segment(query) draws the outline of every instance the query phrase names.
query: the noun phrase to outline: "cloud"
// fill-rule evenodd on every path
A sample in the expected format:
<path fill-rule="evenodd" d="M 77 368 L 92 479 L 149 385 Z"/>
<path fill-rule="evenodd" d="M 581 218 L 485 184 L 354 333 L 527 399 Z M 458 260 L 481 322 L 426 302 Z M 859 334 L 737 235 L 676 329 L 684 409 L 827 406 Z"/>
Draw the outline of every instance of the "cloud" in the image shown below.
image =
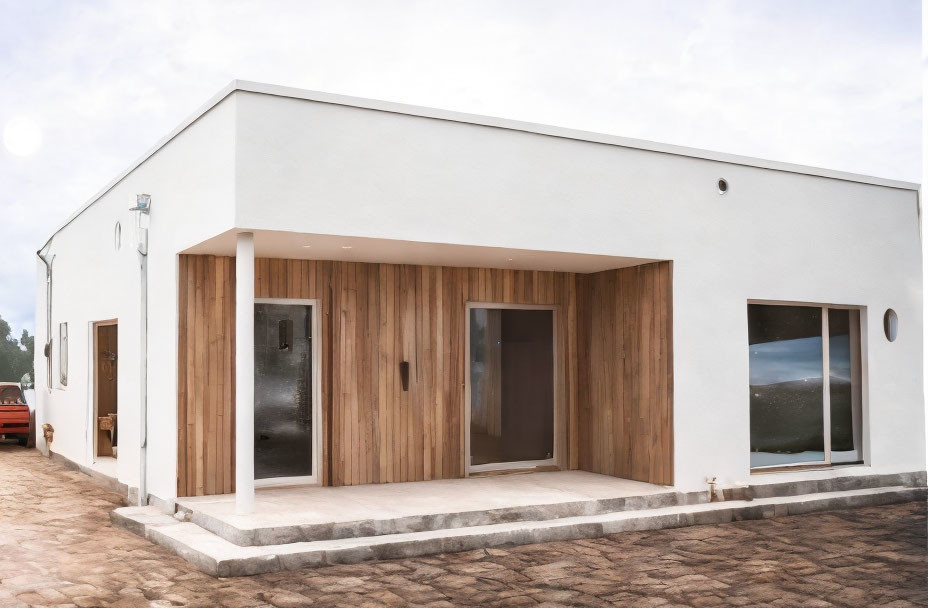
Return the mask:
<path fill-rule="evenodd" d="M 0 2 L 0 127 L 13 115 L 32 115 L 44 129 L 43 146 L 35 156 L 19 159 L 0 149 L 0 240 L 4 245 L 0 269 L 0 314 L 16 328 L 32 327 L 36 251 L 57 224 L 231 79 L 238 78 L 513 118 L 916 181 L 920 180 L 920 17 L 918 0 L 871 2 L 854 0 L 589 2 L 520 1 L 330 2 L 160 0 L 156 2 Z"/>

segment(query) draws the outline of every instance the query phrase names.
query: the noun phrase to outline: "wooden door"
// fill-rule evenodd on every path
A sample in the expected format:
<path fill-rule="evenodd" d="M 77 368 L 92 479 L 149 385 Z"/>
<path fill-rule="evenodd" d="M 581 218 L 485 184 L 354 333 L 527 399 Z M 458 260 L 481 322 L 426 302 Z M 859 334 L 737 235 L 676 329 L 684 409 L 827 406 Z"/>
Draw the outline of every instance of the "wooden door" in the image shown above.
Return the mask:
<path fill-rule="evenodd" d="M 96 431 L 96 456 L 113 456 L 114 443 L 118 444 L 117 411 L 118 327 L 116 323 L 100 323 L 95 326 L 95 367 L 94 371 L 95 383 L 95 412 L 94 423 Z"/>

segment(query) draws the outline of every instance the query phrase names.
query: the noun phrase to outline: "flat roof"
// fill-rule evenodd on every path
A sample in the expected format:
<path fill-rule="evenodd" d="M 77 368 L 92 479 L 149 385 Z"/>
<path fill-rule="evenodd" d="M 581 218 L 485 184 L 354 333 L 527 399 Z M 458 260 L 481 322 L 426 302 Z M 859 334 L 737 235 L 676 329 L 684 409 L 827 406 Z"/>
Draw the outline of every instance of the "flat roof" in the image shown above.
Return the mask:
<path fill-rule="evenodd" d="M 234 92 L 241 91 L 373 110 L 538 134 L 554 137 L 577 140 L 732 164 L 807 175 L 898 189 L 918 191 L 920 184 L 822 168 L 637 139 L 522 121 L 343 95 L 242 80 L 233 80 L 139 158 L 79 208 L 53 232 L 48 241 L 123 179 L 198 119 Z"/>

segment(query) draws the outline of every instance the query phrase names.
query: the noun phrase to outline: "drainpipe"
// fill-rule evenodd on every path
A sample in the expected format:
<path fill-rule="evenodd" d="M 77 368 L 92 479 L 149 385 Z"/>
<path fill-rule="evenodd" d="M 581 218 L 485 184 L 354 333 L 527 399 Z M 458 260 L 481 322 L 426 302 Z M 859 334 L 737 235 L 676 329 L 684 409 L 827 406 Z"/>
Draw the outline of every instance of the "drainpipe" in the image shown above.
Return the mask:
<path fill-rule="evenodd" d="M 52 387 L 51 343 L 52 329 L 52 266 L 55 256 L 48 257 L 49 252 L 51 245 L 51 238 L 37 253 L 38 258 L 45 264 L 46 271 L 46 340 L 43 351 L 46 358 L 46 372 L 47 384 L 46 389 L 50 394 Z"/>
<path fill-rule="evenodd" d="M 140 430 L 138 506 L 147 506 L 147 362 L 147 335 L 148 331 L 147 304 L 147 279 L 148 231 L 147 222 L 143 220 L 143 216 L 148 216 L 150 212 L 151 197 L 147 194 L 138 194 L 137 199 L 137 205 L 129 210 L 137 212 L 137 250 L 140 267 L 140 399 L 139 426 Z"/>
<path fill-rule="evenodd" d="M 55 256 L 48 257 L 52 240 L 51 237 L 37 253 L 38 258 L 45 264 L 46 270 L 46 339 L 43 351 L 46 358 L 46 391 L 51 395 L 52 385 L 51 338 L 52 326 L 52 266 Z M 38 398 L 38 392 L 36 408 L 42 412 L 36 411 L 36 420 L 46 420 L 45 413 L 45 398 Z M 47 435 L 45 449 L 46 455 L 50 455 L 50 445 Z"/>

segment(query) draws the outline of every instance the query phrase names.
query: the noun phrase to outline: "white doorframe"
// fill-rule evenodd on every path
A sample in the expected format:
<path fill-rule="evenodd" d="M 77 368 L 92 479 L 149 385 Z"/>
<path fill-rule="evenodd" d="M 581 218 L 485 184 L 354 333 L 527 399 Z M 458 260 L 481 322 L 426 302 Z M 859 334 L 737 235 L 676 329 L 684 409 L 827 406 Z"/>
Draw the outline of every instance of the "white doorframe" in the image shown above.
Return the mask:
<path fill-rule="evenodd" d="M 465 309 L 465 470 L 465 476 L 480 472 L 527 469 L 543 466 L 551 466 L 558 463 L 561 428 L 560 414 L 561 408 L 558 378 L 559 353 L 558 348 L 558 305 L 515 304 L 509 303 L 479 302 L 466 302 Z M 553 373 L 552 383 L 553 395 L 553 435 L 552 458 L 540 460 L 493 463 L 471 465 L 471 423 L 470 318 L 472 309 L 552 310 L 552 339 Z"/>
<path fill-rule="evenodd" d="M 284 477 L 261 479 L 255 479 L 255 487 L 270 487 L 294 485 L 319 485 L 322 455 L 321 412 L 321 339 L 318 310 L 319 306 L 319 299 L 273 298 L 254 298 L 255 305 L 262 304 L 295 305 L 310 306 L 312 336 L 311 337 L 312 360 L 311 364 L 312 386 L 312 433 L 311 474 L 307 476 Z"/>

